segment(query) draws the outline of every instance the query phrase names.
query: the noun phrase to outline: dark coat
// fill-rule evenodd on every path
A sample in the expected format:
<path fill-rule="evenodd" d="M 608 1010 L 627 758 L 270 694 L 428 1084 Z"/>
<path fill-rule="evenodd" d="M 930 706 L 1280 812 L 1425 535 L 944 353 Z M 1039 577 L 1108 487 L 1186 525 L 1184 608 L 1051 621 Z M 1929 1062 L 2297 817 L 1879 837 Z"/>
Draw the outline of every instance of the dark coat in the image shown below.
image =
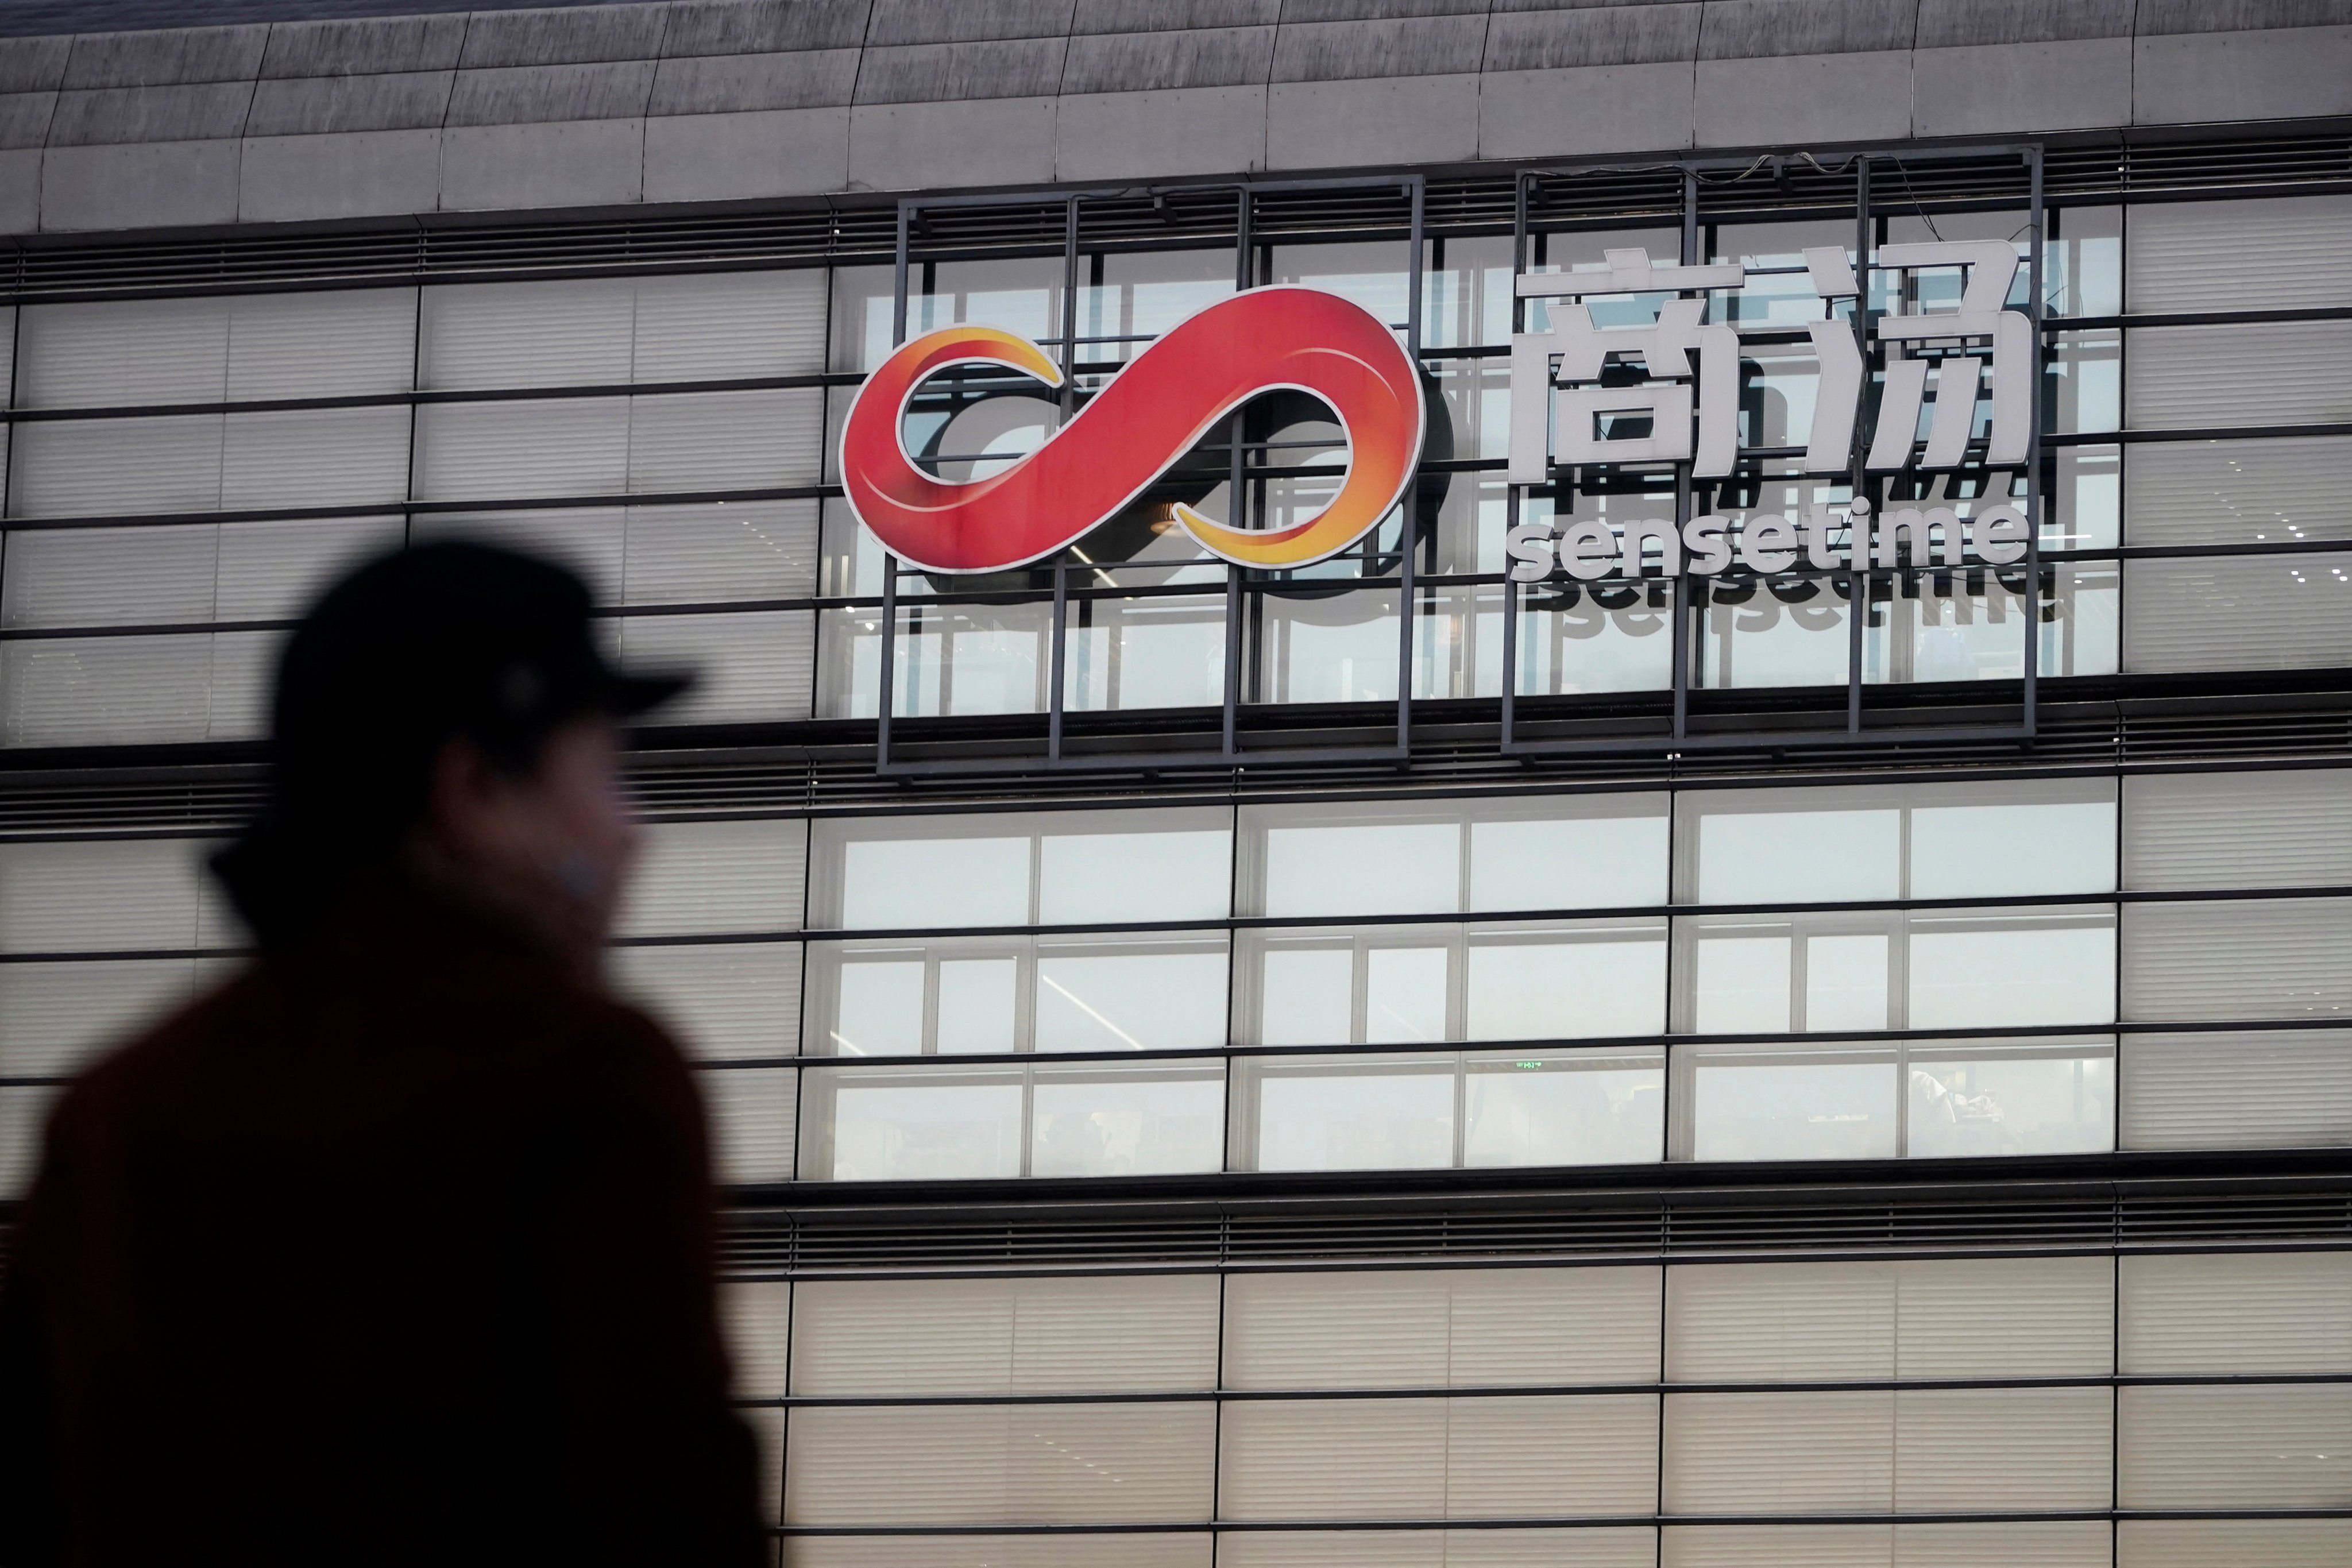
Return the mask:
<path fill-rule="evenodd" d="M 690 1074 L 662 1031 L 485 919 L 389 882 L 351 901 L 312 939 L 268 957 L 86 1073 L 55 1110 L 37 1184 L 20 1213 L 0 1321 L 0 1563 L 108 1564 L 215 1559 L 240 1563 L 756 1564 L 767 1561 L 751 1435 L 727 1404 L 728 1367 L 715 1319 L 713 1211 L 703 1117 Z"/>

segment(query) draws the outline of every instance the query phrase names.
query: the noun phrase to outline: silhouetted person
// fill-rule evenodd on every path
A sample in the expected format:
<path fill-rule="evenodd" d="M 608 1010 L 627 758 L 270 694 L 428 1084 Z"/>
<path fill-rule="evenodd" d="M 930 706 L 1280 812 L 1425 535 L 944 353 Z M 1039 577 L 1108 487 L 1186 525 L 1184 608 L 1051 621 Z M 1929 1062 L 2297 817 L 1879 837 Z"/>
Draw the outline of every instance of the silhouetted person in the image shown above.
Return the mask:
<path fill-rule="evenodd" d="M 731 1410 L 714 1309 L 712 1209 L 703 1117 L 688 1068 L 663 1033 L 597 984 L 597 958 L 636 844 L 615 770 L 617 721 L 671 696 L 683 682 L 617 674 L 594 650 L 584 587 L 561 569 L 489 548 L 445 543 L 377 560 L 333 589 L 294 634 L 278 670 L 269 810 L 216 864 L 260 949 L 241 974 L 90 1069 L 61 1100 L 16 1236 L 0 1327 L 0 1552 L 5 1563 L 588 1564 L 764 1563 L 751 1437 Z"/>

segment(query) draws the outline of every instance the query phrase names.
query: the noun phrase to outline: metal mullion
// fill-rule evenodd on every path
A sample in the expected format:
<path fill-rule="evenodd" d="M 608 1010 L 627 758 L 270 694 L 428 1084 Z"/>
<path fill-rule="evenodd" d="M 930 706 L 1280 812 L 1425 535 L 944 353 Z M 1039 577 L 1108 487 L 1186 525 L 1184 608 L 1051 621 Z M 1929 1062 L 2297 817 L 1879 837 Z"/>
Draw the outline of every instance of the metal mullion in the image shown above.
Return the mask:
<path fill-rule="evenodd" d="M 1246 642 L 1243 622 L 1249 606 L 1242 590 L 1244 568 L 1236 563 L 1226 562 L 1225 665 L 1221 719 L 1221 753 L 1227 762 L 1238 758 L 1238 718 Z M 1228 510 L 1231 527 L 1248 527 L 1244 447 L 1247 435 L 1244 413 L 1237 407 L 1229 419 Z M 1255 272 L 1252 227 L 1254 196 L 1248 184 L 1236 188 L 1235 292 L 1245 292 L 1254 286 Z"/>
<path fill-rule="evenodd" d="M 1400 596 L 1398 681 L 1395 744 L 1400 754 L 1410 754 L 1412 689 L 1412 636 L 1414 614 L 1414 570 L 1420 522 L 1418 482 L 1410 484 L 1401 505 L 1399 593 Z M 1426 375 L 1421 358 L 1424 281 L 1424 182 L 1417 176 L 1407 181 L 1412 213 L 1406 276 L 1408 294 L 1407 357 L 1417 380 Z"/>
<path fill-rule="evenodd" d="M 1870 575 L 1867 569 L 1870 524 L 1867 519 L 1855 519 L 1850 504 L 1848 560 L 1849 618 L 1846 730 L 1858 736 L 1863 731 L 1862 691 L 1865 625 L 1869 611 Z M 1853 310 L 1853 330 L 1863 364 L 1863 392 L 1869 387 L 1870 345 L 1869 330 L 1874 226 L 1870 154 L 1859 153 L 1854 158 L 1856 188 L 1856 278 L 1858 286 Z M 1866 399 L 1858 401 L 1850 439 L 1851 492 L 1855 499 L 1868 500 L 1865 463 L 1868 437 L 1864 433 Z"/>
<path fill-rule="evenodd" d="M 2039 145 L 2030 145 L 2025 153 L 2030 185 L 2029 306 L 2033 328 L 2027 354 L 2029 445 L 2026 461 L 2028 529 L 2026 542 L 2027 590 L 2023 597 L 2024 640 L 2021 690 L 2022 727 L 2030 738 L 2036 731 L 2042 591 L 2040 544 L 2045 521 L 2046 498 L 2042 491 L 2042 393 L 2041 370 L 2045 308 L 2043 283 L 2044 248 L 2043 166 Z M 2052 580 L 2053 603 L 2057 595 L 2054 572 Z"/>

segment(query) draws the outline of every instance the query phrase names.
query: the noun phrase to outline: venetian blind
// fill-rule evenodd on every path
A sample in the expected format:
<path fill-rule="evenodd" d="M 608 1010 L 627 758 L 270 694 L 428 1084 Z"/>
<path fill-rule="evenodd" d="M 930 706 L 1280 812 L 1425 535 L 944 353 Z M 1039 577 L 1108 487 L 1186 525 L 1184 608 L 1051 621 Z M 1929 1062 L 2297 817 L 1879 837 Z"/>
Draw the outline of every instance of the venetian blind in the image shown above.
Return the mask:
<path fill-rule="evenodd" d="M 2264 1568 L 2339 1568 L 2352 1558 L 2352 1519 L 2201 1520 L 2137 1520 L 2121 1521 L 2116 1528 L 2116 1568 L 2210 1568 L 2217 1563 L 2260 1563 Z"/>
<path fill-rule="evenodd" d="M 795 1054 L 798 1037 L 802 951 L 798 943 L 734 943 L 713 946 L 667 945 L 616 948 L 608 962 L 618 985 L 675 1031 L 690 1055 L 706 1059 L 772 1058 Z"/>
<path fill-rule="evenodd" d="M 2352 553 L 2325 552 L 2236 558 L 2147 559 L 2126 562 L 2123 668 L 2134 674 L 2332 667 L 2342 662 L 2352 631 Z"/>
<path fill-rule="evenodd" d="M 823 1536 L 796 1538 L 790 1542 L 790 1563 L 796 1568 L 1102 1568 L 1106 1557 L 1104 1538 L 1097 1535 L 1028 1535 L 996 1533 L 983 1537 L 944 1535 L 902 1536 Z M 1211 1568 L 1215 1538 L 1207 1531 L 1176 1533 L 1121 1532 L 1116 1538 L 1116 1553 L 1120 1568 Z"/>
<path fill-rule="evenodd" d="M 14 1199 L 21 1196 L 33 1179 L 38 1161 L 42 1129 L 50 1108 L 60 1089 L 48 1086 L 0 1086 L 0 1198 Z"/>
<path fill-rule="evenodd" d="M 647 717 L 660 723 L 772 722 L 808 717 L 814 681 L 814 622 L 811 610 L 783 610 L 671 616 L 633 616 L 620 622 L 620 648 L 625 663 L 655 669 L 691 669 L 698 676 L 693 689 Z"/>
<path fill-rule="evenodd" d="M 1227 1387 L 1294 1389 L 1572 1384 L 1655 1380 L 1658 1362 L 1659 1273 L 1654 1267 L 1236 1275 L 1227 1285 L 1224 1377 Z"/>
<path fill-rule="evenodd" d="M 2131 429 L 2215 428 L 2337 422 L 2352 417 L 2352 388 L 2339 372 L 2352 350 L 2352 321 L 2333 320 L 2132 329 L 2126 333 L 2126 412 Z"/>
<path fill-rule="evenodd" d="M 1567 1563 L 1578 1568 L 1656 1568 L 1656 1531 L 1645 1526 L 1627 1528 L 1593 1527 L 1558 1531 L 1493 1529 L 1439 1531 L 1240 1531 L 1223 1533 L 1216 1547 L 1219 1568 L 1525 1568 L 1531 1563 Z"/>
<path fill-rule="evenodd" d="M 719 1292 L 720 1315 L 732 1364 L 732 1390 L 737 1398 L 754 1399 L 779 1397 L 788 1393 L 792 1284 L 782 1280 L 735 1280 L 723 1283 Z"/>
<path fill-rule="evenodd" d="M 2352 1373 L 2352 1251 L 2125 1256 L 2120 1261 L 2122 1308 L 2119 1327 L 2120 1371 L 2143 1374 Z"/>
<path fill-rule="evenodd" d="M 1276 1400 L 1228 1403 L 1221 1416 L 1220 1515 L 1243 1520 L 1397 1519 L 1618 1516 L 1649 1512 L 1656 1500 L 1657 1395 L 1643 1394 L 1324 1401 Z"/>
<path fill-rule="evenodd" d="M 2122 1040 L 2118 1143 L 2124 1150 L 2208 1150 L 2311 1147 L 2352 1144 L 2352 1030 L 2233 1031 L 2128 1036 Z"/>
<path fill-rule="evenodd" d="M 2295 542 L 2352 538 L 2352 436 L 2239 440 L 2139 443 L 2131 447 L 2124 468 L 2125 510 L 2130 544 L 2141 545 Z"/>
<path fill-rule="evenodd" d="M 1216 1451 L 1215 1411 L 1205 1403 L 803 1407 L 794 1409 L 788 1428 L 786 1504 L 789 1523 L 986 1524 L 1183 1521 L 1208 1518 Z"/>
<path fill-rule="evenodd" d="M 2127 1386 L 2118 1390 L 2118 1506 L 2126 1509 L 2316 1508 L 2339 1506 L 2352 1491 L 2352 1384 L 2252 1385 Z"/>
<path fill-rule="evenodd" d="M 2122 911 L 2122 994 L 2124 1016 L 2133 1020 L 2194 1022 L 2352 1016 L 2352 967 L 2343 960 L 2352 950 L 2352 899 L 2281 899 L 2124 905 Z"/>
<path fill-rule="evenodd" d="M 794 1394 L 814 1395 L 968 1394 L 1130 1393 L 1212 1388 L 1215 1382 L 1218 1281 L 1209 1275 L 814 1282 L 803 1286 L 794 1325 Z"/>
<path fill-rule="evenodd" d="M 99 1054 L 188 995 L 197 984 L 197 960 L 168 960 L 86 961 L 0 964 L 0 1077 L 64 1077 L 78 1071 Z"/>
<path fill-rule="evenodd" d="M 153 405 L 380 395 L 408 389 L 415 331 L 415 289 L 391 289 L 83 302 L 26 307 L 22 311 L 18 406 L 39 408 Z"/>
<path fill-rule="evenodd" d="M 215 846 L 209 841 L 158 838 L 12 843 L 0 847 L 0 951 L 22 952 L 190 948 L 220 941 L 228 933 L 218 929 L 221 911 L 200 895 L 203 859 Z"/>
<path fill-rule="evenodd" d="M 2352 885 L 2352 769 L 2316 769 L 2222 773 L 2153 774 L 2126 780 L 2124 826 L 2125 887 L 2135 889 L 2212 889 Z"/>
<path fill-rule="evenodd" d="M 2130 311 L 2142 314 L 2228 310 L 2316 308 L 2352 305 L 2352 196 L 2323 195 L 2285 198 L 2142 204 L 2126 207 L 2127 301 Z"/>
<path fill-rule="evenodd" d="M 2110 1568 L 2110 1527 L 2102 1521 L 2023 1523 L 2001 1522 L 1839 1526 L 1828 1525 L 1670 1528 L 1664 1531 L 1660 1568 L 1979 1568 L 1997 1563 L 2005 1568 Z"/>
<path fill-rule="evenodd" d="M 437 390 L 687 382 L 811 374 L 824 369 L 827 274 L 820 268 L 444 286 L 425 290 L 420 353 L 420 384 Z"/>
<path fill-rule="evenodd" d="M 646 936 L 755 932 L 796 930 L 801 925 L 805 860 L 806 823 L 799 818 L 767 820 L 656 823 L 646 829 L 645 851 L 619 923 L 621 935 Z"/>
<path fill-rule="evenodd" d="M 696 1075 L 709 1117 L 715 1175 L 722 1184 L 740 1184 L 784 1182 L 794 1176 L 798 1073 L 796 1068 L 705 1068 Z"/>

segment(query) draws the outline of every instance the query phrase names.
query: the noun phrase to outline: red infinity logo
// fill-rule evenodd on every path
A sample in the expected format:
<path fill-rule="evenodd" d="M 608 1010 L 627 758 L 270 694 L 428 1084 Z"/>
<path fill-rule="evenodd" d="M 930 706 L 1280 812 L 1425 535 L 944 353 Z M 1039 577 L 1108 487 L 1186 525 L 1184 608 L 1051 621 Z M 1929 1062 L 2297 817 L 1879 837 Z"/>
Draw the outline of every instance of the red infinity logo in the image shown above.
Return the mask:
<path fill-rule="evenodd" d="M 1010 366 L 1059 387 L 1064 374 L 1036 344 L 1012 332 L 979 326 L 947 327 L 908 341 L 872 373 L 854 400 L 842 432 L 842 473 L 850 507 L 889 551 L 925 571 L 969 574 L 1013 567 L 1053 553 L 1118 513 L 1240 405 L 1263 393 L 1291 388 L 1317 396 L 1337 412 L 1349 447 L 1349 473 L 1330 505 L 1310 520 L 1281 530 L 1250 531 L 1223 526 L 1179 503 L 1173 517 L 1210 552 L 1235 563 L 1271 568 L 1308 564 L 1341 551 L 1372 529 L 1403 494 L 1420 451 L 1424 418 L 1420 376 L 1391 330 L 1359 305 L 1321 290 L 1280 285 L 1244 292 L 1202 310 L 1150 343 L 1040 447 L 997 474 L 967 482 L 944 481 L 919 469 L 906 451 L 900 432 L 908 401 L 930 374 L 963 363 Z"/>

